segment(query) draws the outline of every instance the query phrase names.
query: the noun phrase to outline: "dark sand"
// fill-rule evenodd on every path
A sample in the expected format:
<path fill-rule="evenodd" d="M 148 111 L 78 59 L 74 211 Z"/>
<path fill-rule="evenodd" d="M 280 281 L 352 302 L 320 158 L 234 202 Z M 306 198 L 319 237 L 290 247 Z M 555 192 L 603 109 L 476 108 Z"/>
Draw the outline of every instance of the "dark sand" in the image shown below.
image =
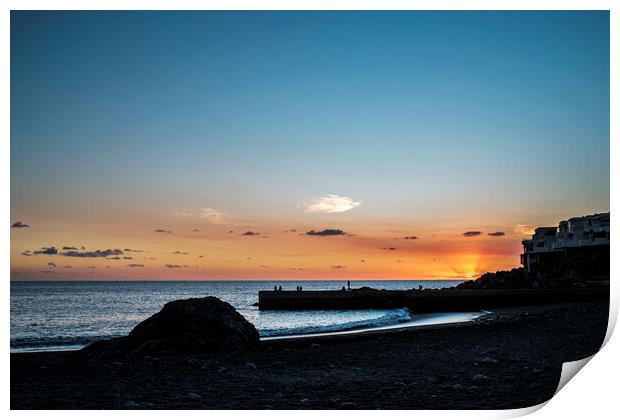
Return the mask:
<path fill-rule="evenodd" d="M 552 397 L 558 384 L 562 362 L 580 359 L 594 354 L 602 344 L 607 326 L 608 304 L 590 303 L 558 306 L 507 310 L 472 323 L 324 340 L 313 339 L 264 344 L 264 349 L 249 354 L 225 355 L 166 356 L 105 362 L 77 363 L 71 360 L 72 352 L 27 353 L 11 354 L 11 409 L 340 409 L 501 409 L 526 407 L 541 403 Z"/>

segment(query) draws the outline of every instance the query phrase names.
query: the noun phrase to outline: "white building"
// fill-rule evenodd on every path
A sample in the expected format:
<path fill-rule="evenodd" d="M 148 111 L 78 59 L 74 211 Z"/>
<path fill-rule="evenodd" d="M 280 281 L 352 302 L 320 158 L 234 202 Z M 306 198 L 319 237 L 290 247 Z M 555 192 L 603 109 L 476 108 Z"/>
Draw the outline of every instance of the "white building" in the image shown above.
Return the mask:
<path fill-rule="evenodd" d="M 558 227 L 538 227 L 531 239 L 522 241 L 524 252 L 521 256 L 521 261 L 528 273 L 536 272 L 545 264 L 545 260 L 554 260 L 557 255 L 561 253 L 565 258 L 570 251 L 577 251 L 578 248 L 587 247 L 610 246 L 610 212 L 572 218 L 561 222 Z"/>

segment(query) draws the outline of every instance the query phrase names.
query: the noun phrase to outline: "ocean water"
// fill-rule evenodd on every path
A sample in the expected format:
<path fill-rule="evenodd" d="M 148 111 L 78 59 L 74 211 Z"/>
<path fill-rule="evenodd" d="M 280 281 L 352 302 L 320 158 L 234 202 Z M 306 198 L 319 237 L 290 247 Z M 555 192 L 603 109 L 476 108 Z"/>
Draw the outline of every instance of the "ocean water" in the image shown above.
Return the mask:
<path fill-rule="evenodd" d="M 10 310 L 11 314 L 11 351 L 55 350 L 80 348 L 97 340 L 125 335 L 140 322 L 161 309 L 164 304 L 172 300 L 193 297 L 215 296 L 230 303 L 250 322 L 255 325 L 261 336 L 270 338 L 300 334 L 312 334 L 386 327 L 408 323 L 450 322 L 465 319 L 473 314 L 444 314 L 440 317 L 431 315 L 415 315 L 404 309 L 378 310 L 284 311 L 261 311 L 253 304 L 258 302 L 258 290 L 272 290 L 275 284 L 286 290 L 294 290 L 298 284 L 305 290 L 338 290 L 346 283 L 342 281 L 298 281 L 294 282 L 272 281 L 190 281 L 146 282 L 140 281 L 124 282 L 48 281 L 42 282 L 11 282 Z M 355 288 L 365 286 L 388 289 L 437 288 L 456 286 L 461 281 L 352 281 L 350 286 Z"/>

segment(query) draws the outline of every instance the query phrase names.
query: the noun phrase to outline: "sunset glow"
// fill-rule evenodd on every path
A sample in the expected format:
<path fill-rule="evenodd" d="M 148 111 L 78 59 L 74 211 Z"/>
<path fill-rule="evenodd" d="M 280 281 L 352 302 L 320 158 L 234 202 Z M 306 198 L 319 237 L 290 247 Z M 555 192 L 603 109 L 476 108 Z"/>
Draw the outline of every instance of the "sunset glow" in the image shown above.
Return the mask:
<path fill-rule="evenodd" d="M 144 19 L 144 13 L 13 13 L 11 29 L 11 251 L 11 280 L 395 279 L 473 279 L 486 272 L 520 266 L 521 242 L 538 226 L 555 225 L 565 217 L 609 211 L 609 45 L 604 14 L 541 14 L 533 20 L 526 13 L 462 15 L 458 13 L 378 13 L 371 18 L 363 13 L 159 13 Z"/>

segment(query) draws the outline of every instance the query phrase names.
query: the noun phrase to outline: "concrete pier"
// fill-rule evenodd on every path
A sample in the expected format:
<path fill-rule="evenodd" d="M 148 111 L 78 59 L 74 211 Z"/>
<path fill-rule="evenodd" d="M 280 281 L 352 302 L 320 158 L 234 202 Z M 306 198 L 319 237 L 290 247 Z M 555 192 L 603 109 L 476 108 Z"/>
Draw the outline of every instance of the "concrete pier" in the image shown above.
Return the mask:
<path fill-rule="evenodd" d="M 310 310 L 369 309 L 408 308 L 416 313 L 433 312 L 472 311 L 502 307 L 589 301 L 600 301 L 609 300 L 609 289 L 591 290 L 576 290 L 572 289 L 560 290 L 540 289 L 516 290 L 379 290 L 363 288 L 343 291 L 339 290 L 327 291 L 259 291 L 259 310 Z"/>

